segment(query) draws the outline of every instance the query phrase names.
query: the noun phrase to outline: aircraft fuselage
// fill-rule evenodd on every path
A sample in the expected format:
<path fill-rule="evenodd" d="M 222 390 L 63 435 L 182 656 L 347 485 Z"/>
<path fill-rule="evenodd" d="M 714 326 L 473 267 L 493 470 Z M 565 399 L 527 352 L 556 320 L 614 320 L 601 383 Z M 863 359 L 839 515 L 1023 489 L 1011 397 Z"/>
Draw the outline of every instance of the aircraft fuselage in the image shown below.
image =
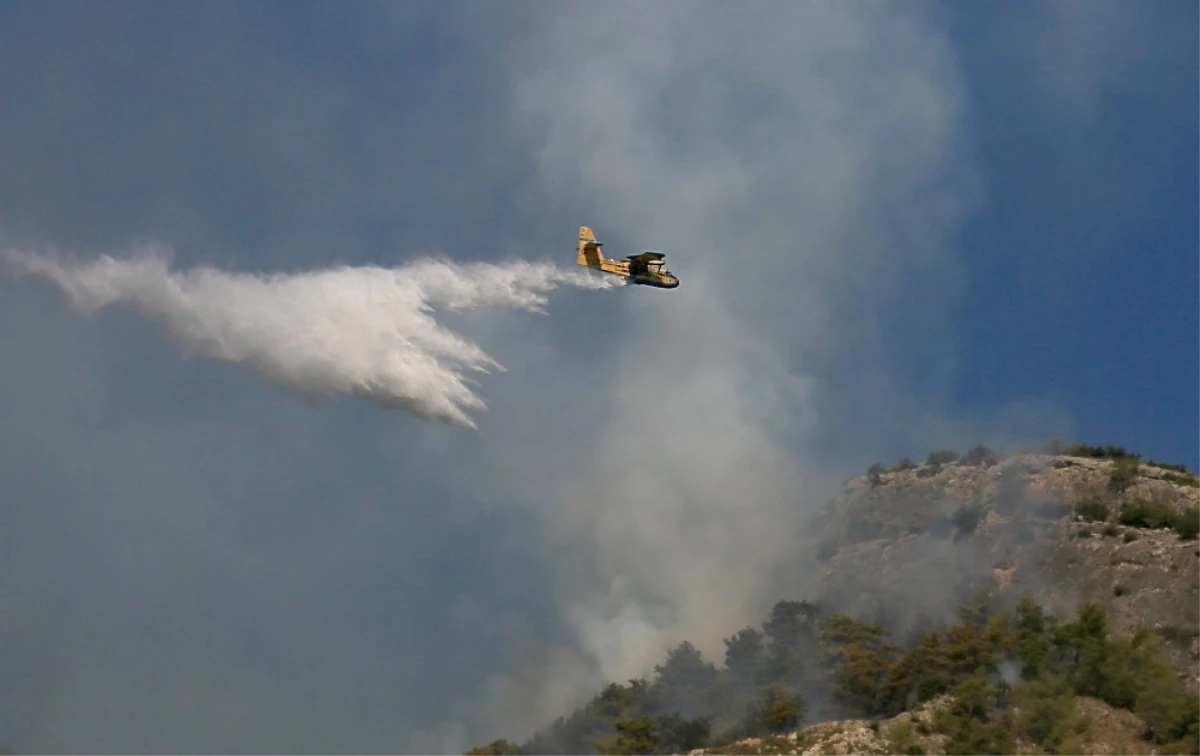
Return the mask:
<path fill-rule="evenodd" d="M 580 227 L 577 251 L 577 260 L 578 264 L 592 269 L 626 278 L 633 284 L 666 289 L 672 289 L 679 286 L 679 279 L 664 267 L 664 253 L 648 250 L 621 260 L 605 257 L 601 251 L 602 243 L 597 241 L 591 229 L 587 227 Z"/>
<path fill-rule="evenodd" d="M 586 267 L 603 272 L 622 276 L 628 278 L 631 284 L 642 285 L 666 289 L 672 289 L 679 286 L 679 278 L 669 273 L 659 273 L 652 270 L 633 269 L 628 261 L 614 260 L 605 258 L 591 264 L 585 264 Z"/>

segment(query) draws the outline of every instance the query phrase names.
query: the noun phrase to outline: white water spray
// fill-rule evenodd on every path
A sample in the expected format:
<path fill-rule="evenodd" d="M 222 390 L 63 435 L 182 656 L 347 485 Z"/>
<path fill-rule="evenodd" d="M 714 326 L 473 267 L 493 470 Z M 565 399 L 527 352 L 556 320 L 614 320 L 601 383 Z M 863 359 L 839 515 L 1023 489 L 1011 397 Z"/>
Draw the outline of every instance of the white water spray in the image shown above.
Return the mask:
<path fill-rule="evenodd" d="M 465 373 L 504 369 L 478 346 L 440 325 L 430 313 L 503 305 L 541 313 L 548 292 L 561 286 L 595 289 L 618 287 L 620 280 L 528 262 L 455 264 L 429 259 L 394 268 L 341 266 L 294 274 L 231 273 L 207 267 L 173 272 L 168 249 L 147 246 L 128 258 L 105 256 L 90 262 L 68 262 L 55 255 L 6 250 L 0 256 L 18 272 L 41 276 L 59 285 L 79 311 L 89 315 L 112 304 L 127 303 L 164 326 L 168 334 L 189 354 L 250 365 L 268 382 L 295 390 L 311 401 L 330 400 L 336 392 L 360 397 L 387 408 L 402 409 L 420 417 L 475 428 L 468 410 L 485 408 L 482 400 L 470 387 Z"/>

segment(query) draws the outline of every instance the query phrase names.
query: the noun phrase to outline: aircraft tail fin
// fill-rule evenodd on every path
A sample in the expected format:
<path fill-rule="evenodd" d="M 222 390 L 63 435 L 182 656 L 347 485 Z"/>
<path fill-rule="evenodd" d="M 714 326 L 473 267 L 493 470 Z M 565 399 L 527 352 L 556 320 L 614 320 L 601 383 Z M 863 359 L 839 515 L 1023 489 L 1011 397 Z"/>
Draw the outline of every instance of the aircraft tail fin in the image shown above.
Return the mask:
<path fill-rule="evenodd" d="M 587 227 L 580 227 L 577 248 L 577 263 L 584 266 L 597 267 L 604 257 L 601 251 L 602 243 L 598 242 L 592 230 Z"/>

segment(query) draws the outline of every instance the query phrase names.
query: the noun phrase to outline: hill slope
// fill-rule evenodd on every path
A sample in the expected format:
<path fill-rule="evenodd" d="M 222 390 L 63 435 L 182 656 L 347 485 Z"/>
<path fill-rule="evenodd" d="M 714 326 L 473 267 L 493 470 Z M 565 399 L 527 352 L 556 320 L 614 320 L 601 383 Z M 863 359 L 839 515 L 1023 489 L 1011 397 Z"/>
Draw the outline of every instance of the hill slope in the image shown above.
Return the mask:
<path fill-rule="evenodd" d="M 961 601 L 981 595 L 996 605 L 1012 607 L 1020 596 L 1029 595 L 1053 613 L 1069 614 L 1083 602 L 1099 603 L 1122 633 L 1144 623 L 1161 632 L 1174 664 L 1193 690 L 1197 688 L 1200 657 L 1200 556 L 1194 536 L 1200 523 L 1200 491 L 1195 477 L 1179 470 L 1141 463 L 1115 449 L 1113 459 L 1047 454 L 1020 454 L 979 464 L 956 462 L 918 465 L 850 480 L 820 521 L 820 580 L 815 590 L 819 601 L 832 610 L 878 618 L 901 628 L 947 619 Z"/>
<path fill-rule="evenodd" d="M 939 713 L 947 710 L 952 700 L 950 696 L 943 697 L 891 718 L 880 720 L 863 719 L 832 721 L 807 726 L 788 734 L 744 739 L 718 748 L 703 748 L 690 750 L 687 756 L 708 756 L 716 754 L 794 754 L 802 756 L 834 755 L 859 756 L 897 754 L 937 754 L 946 752 L 950 737 L 937 731 Z M 1131 712 L 1115 708 L 1098 699 L 1087 697 L 1076 697 L 1071 713 L 1076 732 L 1071 733 L 1070 742 L 1055 749 L 1059 753 L 1104 754 L 1142 754 L 1163 753 L 1164 749 L 1156 748 L 1143 737 L 1146 727 L 1145 721 Z M 1027 738 L 1016 738 L 1007 752 L 1015 754 L 1042 754 L 1046 750 Z"/>
<path fill-rule="evenodd" d="M 1200 658 L 1200 555 L 1195 538 L 1200 526 L 1200 482 L 1185 468 L 1144 462 L 1120 449 L 1076 445 L 1001 458 L 980 446 L 964 455 L 935 451 L 922 466 L 904 460 L 890 471 L 873 464 L 867 475 L 847 481 L 841 494 L 803 528 L 815 545 L 808 559 L 797 559 L 795 586 L 805 601 L 779 601 L 760 628 L 745 627 L 728 637 L 723 667 L 712 663 L 686 641 L 669 653 L 650 679 L 608 685 L 588 704 L 518 746 L 501 739 L 472 753 L 1006 753 L 1015 752 L 1198 752 L 1197 662 Z"/>

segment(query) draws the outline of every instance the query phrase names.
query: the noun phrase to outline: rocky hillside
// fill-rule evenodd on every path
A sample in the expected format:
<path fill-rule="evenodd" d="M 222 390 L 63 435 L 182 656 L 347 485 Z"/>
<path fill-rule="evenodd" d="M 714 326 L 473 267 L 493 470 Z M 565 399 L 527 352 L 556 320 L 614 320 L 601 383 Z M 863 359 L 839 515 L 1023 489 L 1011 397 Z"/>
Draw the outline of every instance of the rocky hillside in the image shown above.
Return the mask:
<path fill-rule="evenodd" d="M 944 754 L 949 738 L 938 730 L 938 717 L 952 706 L 951 696 L 941 696 L 934 700 L 891 718 L 838 720 L 811 725 L 785 734 L 743 739 L 722 747 L 694 749 L 687 756 L 709 756 L 717 754 L 795 754 L 799 756 L 882 756 L 894 754 Z M 1161 752 L 1143 738 L 1147 723 L 1132 712 L 1115 708 L 1095 698 L 1079 697 L 1072 703 L 1070 740 L 1054 750 L 1059 753 L 1099 754 L 1153 754 Z M 1017 737 L 1006 752 L 1017 754 L 1039 754 L 1048 752 L 1035 743 Z M 1020 717 L 1023 711 L 1014 707 L 1013 717 Z"/>
<path fill-rule="evenodd" d="M 978 451 L 973 460 L 944 461 L 953 453 L 932 454 L 924 465 L 901 464 L 889 471 L 877 469 L 848 482 L 842 494 L 825 510 L 821 536 L 819 602 L 855 616 L 886 617 L 890 624 L 922 626 L 945 618 L 962 599 L 975 595 L 1009 607 L 1019 596 L 1031 596 L 1053 613 L 1068 614 L 1083 602 L 1096 602 L 1107 612 L 1117 629 L 1128 633 L 1143 622 L 1159 631 L 1181 676 L 1195 689 L 1200 652 L 1200 553 L 1195 538 L 1200 522 L 1200 487 L 1196 478 L 1184 470 L 1144 463 L 1118 449 L 1109 458 L 1028 452 L 1000 460 Z M 1092 446 L 1081 451 L 1104 453 Z"/>
<path fill-rule="evenodd" d="M 684 641 L 645 679 L 607 685 L 590 703 L 519 744 L 500 739 L 471 753 L 1196 753 L 1200 748 L 1200 546 L 1200 482 L 1186 467 L 1148 462 L 1120 448 L 1049 444 L 1046 448 L 1002 458 L 980 446 L 965 453 L 934 451 L 922 465 L 903 460 L 889 470 L 874 464 L 798 531 L 809 547 L 798 546 L 792 599 L 778 601 L 760 628 L 730 629 L 724 660 L 709 660 Z"/>

